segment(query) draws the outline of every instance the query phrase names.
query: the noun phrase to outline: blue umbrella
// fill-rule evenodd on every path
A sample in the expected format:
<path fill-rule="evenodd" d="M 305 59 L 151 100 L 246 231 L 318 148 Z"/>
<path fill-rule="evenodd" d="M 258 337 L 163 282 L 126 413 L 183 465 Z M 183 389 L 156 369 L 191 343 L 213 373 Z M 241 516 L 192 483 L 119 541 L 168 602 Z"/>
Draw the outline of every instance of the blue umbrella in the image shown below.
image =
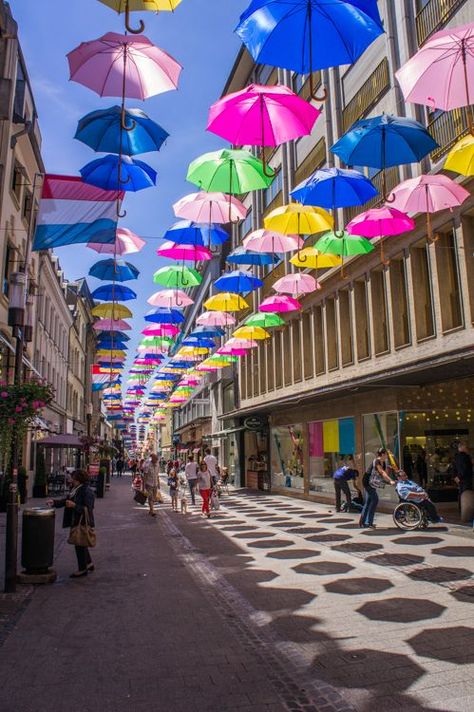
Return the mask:
<path fill-rule="evenodd" d="M 110 154 L 89 163 L 80 170 L 81 175 L 84 182 L 106 190 L 115 190 L 136 192 L 156 185 L 157 172 L 147 164 L 142 161 L 132 159 L 127 156 L 120 157 L 116 155 Z"/>
<path fill-rule="evenodd" d="M 111 362 L 107 361 L 99 360 L 98 362 L 102 368 L 111 368 L 120 370 L 124 368 L 124 364 Z"/>
<path fill-rule="evenodd" d="M 220 337 L 225 335 L 225 330 L 219 327 L 199 326 L 191 332 L 190 336 L 193 337 L 213 338 Z"/>
<path fill-rule="evenodd" d="M 160 307 L 150 310 L 145 316 L 145 321 L 160 324 L 178 324 L 184 322 L 185 318 L 183 314 L 180 310 L 175 308 Z"/>
<path fill-rule="evenodd" d="M 180 376 L 176 374 L 167 374 L 159 373 L 154 376 L 154 380 L 156 381 L 165 380 L 179 380 Z"/>
<path fill-rule="evenodd" d="M 97 349 L 111 349 L 128 350 L 128 345 L 123 341 L 119 339 L 107 338 L 97 339 Z"/>
<path fill-rule="evenodd" d="M 182 345 L 185 346 L 211 348 L 215 347 L 215 342 L 213 338 L 197 337 L 193 337 L 191 336 L 186 338 L 182 341 Z"/>
<path fill-rule="evenodd" d="M 121 282 L 137 279 L 140 271 L 133 265 L 122 260 L 109 258 L 109 259 L 98 261 L 90 268 L 89 275 L 101 280 L 111 280 Z"/>
<path fill-rule="evenodd" d="M 331 168 L 323 168 L 315 172 L 308 178 L 298 185 L 291 193 L 292 198 L 304 205 L 311 205 L 331 209 L 362 205 L 377 195 L 378 191 L 369 179 L 358 171 L 349 169 Z"/>
<path fill-rule="evenodd" d="M 314 99 L 313 75 L 315 70 L 354 63 L 374 40 L 384 32 L 376 0 L 353 0 L 349 1 L 335 0 L 254 0 L 241 16 L 236 32 L 257 63 L 285 68 L 310 77 L 310 89 Z"/>
<path fill-rule="evenodd" d="M 239 246 L 230 253 L 226 259 L 229 263 L 238 265 L 242 264 L 243 265 L 259 266 L 272 264 L 276 264 L 279 260 L 279 256 L 274 253 L 259 253 L 250 251 L 241 246 Z"/>
<path fill-rule="evenodd" d="M 137 298 L 137 294 L 132 290 L 125 286 L 117 284 L 109 284 L 105 285 L 102 285 L 93 291 L 91 295 L 93 299 L 107 301 L 129 301 Z"/>
<path fill-rule="evenodd" d="M 164 239 L 169 240 L 177 244 L 207 245 L 210 246 L 222 244 L 230 237 L 224 228 L 216 224 L 198 224 L 188 220 L 182 220 L 172 225 L 164 235 Z"/>
<path fill-rule="evenodd" d="M 216 281 L 215 284 L 216 289 L 227 292 L 242 293 L 248 292 L 254 290 L 263 286 L 263 281 L 243 271 L 236 270 L 225 274 Z"/>
<path fill-rule="evenodd" d="M 124 332 L 120 331 L 114 331 L 114 344 L 116 339 L 122 342 L 126 342 L 130 341 L 130 337 Z M 98 340 L 105 339 L 111 339 L 110 332 L 109 330 L 105 331 L 98 331 Z"/>
<path fill-rule="evenodd" d="M 125 109 L 125 125 L 131 129 L 125 131 L 122 127 L 122 110 L 120 106 L 114 106 L 107 109 L 93 111 L 79 120 L 75 138 L 88 146 L 97 152 L 112 153 L 130 156 L 155 151 L 159 151 L 163 143 L 170 136 L 163 128 L 149 118 L 147 114 L 138 108 Z"/>

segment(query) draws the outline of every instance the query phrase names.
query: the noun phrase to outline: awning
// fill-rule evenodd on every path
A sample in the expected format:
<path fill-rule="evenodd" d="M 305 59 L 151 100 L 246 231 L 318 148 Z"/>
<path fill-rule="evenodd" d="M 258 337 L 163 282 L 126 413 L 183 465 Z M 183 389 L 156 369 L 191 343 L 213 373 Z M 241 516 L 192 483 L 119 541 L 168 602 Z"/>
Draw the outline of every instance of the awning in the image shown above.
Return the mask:
<path fill-rule="evenodd" d="M 212 438 L 222 438 L 226 437 L 231 434 L 245 430 L 246 430 L 245 426 L 239 426 L 241 427 L 237 427 L 220 431 L 211 435 Z"/>
<path fill-rule="evenodd" d="M 50 431 L 50 427 L 49 426 L 45 420 L 38 416 L 36 416 L 32 422 L 30 426 L 31 427 L 35 429 L 45 430 Z"/>
<path fill-rule="evenodd" d="M 79 448 L 84 447 L 79 437 L 75 435 L 71 434 L 60 434 L 44 438 L 38 443 L 43 446 L 62 448 L 61 447 L 67 448 L 70 447 L 75 448 Z"/>

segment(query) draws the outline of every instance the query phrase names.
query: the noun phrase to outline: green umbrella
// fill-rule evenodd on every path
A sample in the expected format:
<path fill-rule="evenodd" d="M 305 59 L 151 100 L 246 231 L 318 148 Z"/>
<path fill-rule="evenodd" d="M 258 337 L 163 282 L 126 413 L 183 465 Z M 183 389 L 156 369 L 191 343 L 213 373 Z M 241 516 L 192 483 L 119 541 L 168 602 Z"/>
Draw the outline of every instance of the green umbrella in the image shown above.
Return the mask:
<path fill-rule="evenodd" d="M 150 347 L 159 347 L 171 345 L 173 343 L 173 339 L 169 337 L 163 337 L 149 336 L 144 338 L 140 341 L 140 345 Z"/>
<path fill-rule="evenodd" d="M 268 328 L 281 326 L 286 323 L 278 314 L 274 313 L 257 313 L 247 318 L 243 323 L 247 326 L 256 326 L 264 328 Z"/>
<path fill-rule="evenodd" d="M 373 251 L 374 247 L 369 240 L 361 236 L 351 235 L 345 231 L 341 232 L 341 236 L 331 231 L 324 234 L 317 242 L 314 246 L 321 253 L 326 254 L 339 255 L 342 259 L 345 257 L 369 253 Z M 341 274 L 343 277 L 343 262 L 341 268 Z"/>
<path fill-rule="evenodd" d="M 161 268 L 154 274 L 153 279 L 154 283 L 159 284 L 168 288 L 179 288 L 195 286 L 200 284 L 202 280 L 202 276 L 194 269 L 183 266 L 178 266 L 174 265 Z"/>

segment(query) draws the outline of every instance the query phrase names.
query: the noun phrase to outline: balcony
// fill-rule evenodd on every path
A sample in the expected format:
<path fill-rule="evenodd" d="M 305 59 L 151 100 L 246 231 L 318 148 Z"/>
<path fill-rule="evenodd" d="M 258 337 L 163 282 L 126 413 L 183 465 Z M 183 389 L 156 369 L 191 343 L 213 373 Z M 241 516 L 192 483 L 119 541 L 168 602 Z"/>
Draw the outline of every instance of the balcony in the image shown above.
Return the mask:
<path fill-rule="evenodd" d="M 382 203 L 382 198 L 381 194 L 382 188 L 382 171 L 380 171 L 371 178 L 371 180 L 379 193 L 379 194 L 362 206 L 354 206 L 347 208 L 344 212 L 344 219 L 346 224 L 357 215 L 362 212 L 378 206 Z M 386 169 L 385 173 L 386 177 L 386 188 L 388 193 L 396 187 L 400 181 L 399 168 L 397 166 Z"/>
<path fill-rule="evenodd" d="M 294 184 L 297 185 L 310 176 L 313 172 L 321 167 L 325 163 L 327 158 L 326 143 L 325 137 L 322 137 L 298 167 L 295 172 L 294 180 Z"/>
<path fill-rule="evenodd" d="M 419 11 L 416 17 L 416 28 L 418 44 L 421 45 L 435 32 L 441 28 L 464 3 L 466 0 L 429 0 L 425 6 Z"/>
<path fill-rule="evenodd" d="M 343 110 L 343 128 L 345 133 L 356 121 L 362 118 L 379 102 L 382 97 L 390 88 L 390 80 L 388 59 L 384 58 L 365 82 L 360 89 Z"/>
<path fill-rule="evenodd" d="M 432 152 L 431 157 L 432 161 L 436 162 L 454 146 L 456 142 L 468 133 L 468 113 L 465 107 L 442 113 L 431 121 L 428 125 L 428 130 L 439 145 L 439 147 Z"/>
<path fill-rule="evenodd" d="M 310 87 L 309 74 L 304 83 L 298 93 L 300 97 L 307 101 L 311 101 Z M 322 76 L 319 70 L 313 73 L 313 82 L 314 92 L 318 94 L 318 95 L 322 93 L 319 89 L 321 82 Z"/>

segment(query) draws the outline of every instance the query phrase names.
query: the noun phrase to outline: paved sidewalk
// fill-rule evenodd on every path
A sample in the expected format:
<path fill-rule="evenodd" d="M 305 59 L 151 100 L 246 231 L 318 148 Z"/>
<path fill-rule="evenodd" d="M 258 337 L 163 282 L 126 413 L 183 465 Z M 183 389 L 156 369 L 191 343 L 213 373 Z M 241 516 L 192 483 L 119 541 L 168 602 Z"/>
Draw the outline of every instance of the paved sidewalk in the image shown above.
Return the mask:
<path fill-rule="evenodd" d="M 57 569 L 60 578 L 54 586 L 36 589 L 8 629 L 0 655 L 0 712 L 162 712 L 238 710 L 242 711 L 373 712 L 421 711 L 466 712 L 473 708 L 474 686 L 472 554 L 474 550 L 470 531 L 438 527 L 407 535 L 391 527 L 391 518 L 382 516 L 377 531 L 362 531 L 355 527 L 355 516 L 336 514 L 327 506 L 244 492 L 225 495 L 223 508 L 209 521 L 200 517 L 196 507 L 185 517 L 162 505 L 155 520 L 131 501 L 129 478 L 113 481 L 111 492 L 97 503 L 98 547 L 94 553 L 97 571 L 84 579 L 70 580 L 68 575 L 74 568 L 74 555 L 59 529 Z"/>

